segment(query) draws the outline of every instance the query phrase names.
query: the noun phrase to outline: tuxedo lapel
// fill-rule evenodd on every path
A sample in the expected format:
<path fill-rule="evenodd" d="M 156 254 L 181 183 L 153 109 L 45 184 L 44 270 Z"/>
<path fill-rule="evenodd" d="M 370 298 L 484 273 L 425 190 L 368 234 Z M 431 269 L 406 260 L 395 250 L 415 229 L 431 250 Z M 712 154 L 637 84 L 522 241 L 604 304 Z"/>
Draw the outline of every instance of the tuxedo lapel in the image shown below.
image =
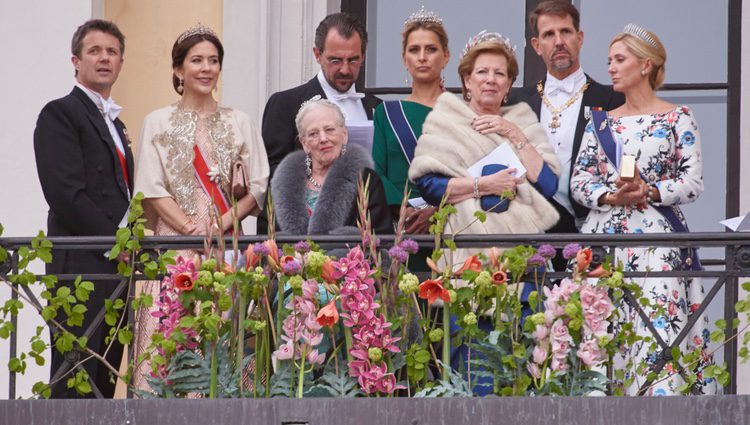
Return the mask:
<path fill-rule="evenodd" d="M 572 151 L 572 156 L 569 173 L 572 174 L 576 159 L 581 143 L 582 136 L 588 121 L 586 117 L 585 110 L 592 106 L 596 106 L 595 91 L 596 91 L 592 83 L 594 83 L 588 75 L 586 75 L 589 88 L 584 91 L 581 103 L 581 107 L 579 109 L 577 123 L 574 135 Z"/>
<path fill-rule="evenodd" d="M 125 157 L 128 175 L 129 190 L 132 194 L 133 187 L 134 169 L 134 165 L 133 156 L 131 148 L 131 142 L 126 128 L 123 122 L 119 118 L 114 121 L 114 123 L 124 147 L 125 153 Z"/>
<path fill-rule="evenodd" d="M 128 193 L 129 189 L 126 184 L 123 174 L 119 158 L 116 151 L 115 143 L 110 133 L 104 117 L 92 100 L 80 89 L 77 86 L 72 93 L 85 105 L 87 118 L 98 132 L 100 139 L 108 148 L 112 157 L 112 165 L 115 170 L 119 170 L 115 174 L 117 177 L 117 185 L 125 197 L 128 198 Z M 126 161 L 128 164 L 128 177 L 132 182 L 132 175 L 131 171 L 133 167 L 132 155 L 128 155 L 129 149 L 126 148 Z M 118 128 L 121 139 L 125 144 L 124 133 Z"/>
<path fill-rule="evenodd" d="M 316 74 L 316 76 L 311 79 L 306 85 L 308 89 L 307 94 L 310 96 L 303 100 L 308 100 L 312 97 L 319 94 L 322 98 L 327 99 L 326 94 L 321 85 Z"/>
<path fill-rule="evenodd" d="M 535 85 L 534 87 L 531 88 L 531 92 L 529 97 L 530 101 L 529 104 L 539 119 L 541 113 L 541 106 L 542 100 L 540 95 Z M 546 84 L 546 77 L 541 81 L 543 86 Z"/>

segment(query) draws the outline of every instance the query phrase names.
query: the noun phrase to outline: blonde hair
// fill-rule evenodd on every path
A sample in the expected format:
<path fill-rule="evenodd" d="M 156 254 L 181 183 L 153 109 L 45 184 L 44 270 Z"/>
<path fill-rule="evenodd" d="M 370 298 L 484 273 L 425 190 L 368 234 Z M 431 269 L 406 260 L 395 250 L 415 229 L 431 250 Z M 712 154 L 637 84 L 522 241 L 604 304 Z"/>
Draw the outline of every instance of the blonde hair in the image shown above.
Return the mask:
<path fill-rule="evenodd" d="M 445 52 L 449 52 L 449 48 L 448 37 L 444 27 L 441 23 L 425 21 L 416 21 L 406 24 L 402 34 L 402 56 L 405 55 L 408 42 L 408 37 L 416 30 L 420 29 L 434 33 L 437 37 L 440 45 Z"/>
<path fill-rule="evenodd" d="M 632 53 L 641 60 L 650 60 L 652 64 L 651 72 L 649 75 L 649 83 L 652 89 L 656 90 L 663 85 L 665 78 L 665 64 L 667 57 L 666 51 L 662 43 L 658 37 L 650 31 L 642 29 L 651 39 L 654 43 L 654 45 L 639 37 L 633 34 L 625 32 L 618 33 L 611 41 L 610 47 L 617 42 L 622 42 L 627 48 Z"/>
<path fill-rule="evenodd" d="M 462 93 L 464 100 L 468 101 L 467 94 L 468 91 L 465 84 L 464 77 L 469 76 L 474 69 L 477 58 L 483 54 L 495 54 L 500 55 L 506 58 L 508 75 L 511 81 L 511 87 L 518 74 L 519 70 L 517 61 L 514 52 L 506 45 L 498 41 L 484 41 L 470 48 L 461 59 L 458 68 L 459 77 L 462 87 Z"/>

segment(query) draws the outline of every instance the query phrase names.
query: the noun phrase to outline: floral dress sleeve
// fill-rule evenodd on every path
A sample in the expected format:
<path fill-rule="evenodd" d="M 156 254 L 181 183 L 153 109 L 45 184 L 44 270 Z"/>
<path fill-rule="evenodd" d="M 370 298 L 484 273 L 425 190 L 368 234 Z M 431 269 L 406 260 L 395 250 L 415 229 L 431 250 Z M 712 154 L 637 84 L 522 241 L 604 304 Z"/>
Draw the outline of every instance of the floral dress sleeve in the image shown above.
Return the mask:
<path fill-rule="evenodd" d="M 694 202 L 703 191 L 704 187 L 702 169 L 702 160 L 700 136 L 697 123 L 690 108 L 686 106 L 681 106 L 668 115 L 668 121 L 672 123 L 674 148 L 672 157 L 667 165 L 667 172 L 662 174 L 656 182 L 661 198 L 661 203 L 656 205 L 674 205 Z"/>
<path fill-rule="evenodd" d="M 613 207 L 607 204 L 598 205 L 598 199 L 607 192 L 615 192 L 617 189 L 614 182 L 616 177 L 614 168 L 609 162 L 594 133 L 591 119 L 585 129 L 570 181 L 570 191 L 574 200 L 590 209 L 606 211 Z"/>

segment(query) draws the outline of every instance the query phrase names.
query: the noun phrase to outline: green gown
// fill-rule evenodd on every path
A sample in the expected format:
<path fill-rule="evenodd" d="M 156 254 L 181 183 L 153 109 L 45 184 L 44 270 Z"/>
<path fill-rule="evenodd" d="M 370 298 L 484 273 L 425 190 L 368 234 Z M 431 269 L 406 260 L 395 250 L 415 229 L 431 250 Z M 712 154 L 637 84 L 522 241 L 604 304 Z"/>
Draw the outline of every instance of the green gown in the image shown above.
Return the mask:
<path fill-rule="evenodd" d="M 404 186 L 408 180 L 409 164 L 386 115 L 384 102 L 375 109 L 374 118 L 374 136 L 372 152 L 375 168 L 384 185 L 388 204 L 394 206 L 400 206 L 403 196 Z M 417 139 L 421 136 L 423 124 L 427 115 L 432 108 L 410 101 L 402 100 L 401 103 L 407 119 Z M 409 198 L 420 197 L 421 195 L 415 184 L 409 182 Z"/>
<path fill-rule="evenodd" d="M 388 205 L 395 206 L 401 206 L 405 185 L 408 181 L 409 162 L 406 157 L 386 115 L 385 104 L 381 103 L 374 111 L 374 124 L 373 157 L 375 168 L 384 186 Z M 401 100 L 401 104 L 408 122 L 417 140 L 421 136 L 423 124 L 428 114 L 432 108 L 411 101 Z M 430 255 L 432 250 L 428 248 L 421 248 L 416 254 L 411 256 L 409 263 L 409 267 L 412 272 L 425 272 L 429 270 L 425 261 Z M 409 198 L 421 197 L 420 191 L 414 183 L 409 182 Z"/>

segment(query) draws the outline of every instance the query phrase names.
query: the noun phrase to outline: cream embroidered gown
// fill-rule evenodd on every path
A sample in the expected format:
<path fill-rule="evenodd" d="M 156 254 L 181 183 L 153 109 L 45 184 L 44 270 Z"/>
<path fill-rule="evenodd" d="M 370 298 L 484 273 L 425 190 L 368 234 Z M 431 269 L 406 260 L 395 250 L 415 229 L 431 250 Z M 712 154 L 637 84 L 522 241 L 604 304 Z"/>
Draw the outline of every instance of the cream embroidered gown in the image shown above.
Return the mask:
<path fill-rule="evenodd" d="M 201 230 L 211 225 L 212 200 L 201 187 L 193 167 L 194 154 L 193 143 L 198 145 L 209 167 L 218 170 L 220 185 L 225 192 L 229 181 L 232 163 L 240 159 L 244 161 L 250 176 L 250 192 L 261 206 L 264 201 L 269 173 L 266 152 L 258 130 L 245 113 L 220 106 L 214 114 L 201 118 L 196 112 L 182 109 L 178 104 L 152 112 L 145 118 L 141 137 L 137 149 L 135 192 L 144 192 L 144 198 L 172 197 L 187 216 Z M 145 379 L 151 372 L 151 364 L 147 361 L 138 364 L 137 359 L 150 346 L 151 336 L 158 328 L 158 320 L 150 314 L 152 310 L 140 309 L 135 313 L 135 331 L 132 357 L 136 363 L 132 373 L 131 385 L 136 389 L 148 390 L 149 386 Z M 155 235 L 180 235 L 177 231 L 156 216 L 147 211 L 148 226 L 154 230 Z M 151 294 L 154 300 L 158 299 L 161 288 L 161 281 L 145 281 L 142 292 Z M 193 250 L 177 252 L 184 257 L 191 258 L 200 252 Z"/>

